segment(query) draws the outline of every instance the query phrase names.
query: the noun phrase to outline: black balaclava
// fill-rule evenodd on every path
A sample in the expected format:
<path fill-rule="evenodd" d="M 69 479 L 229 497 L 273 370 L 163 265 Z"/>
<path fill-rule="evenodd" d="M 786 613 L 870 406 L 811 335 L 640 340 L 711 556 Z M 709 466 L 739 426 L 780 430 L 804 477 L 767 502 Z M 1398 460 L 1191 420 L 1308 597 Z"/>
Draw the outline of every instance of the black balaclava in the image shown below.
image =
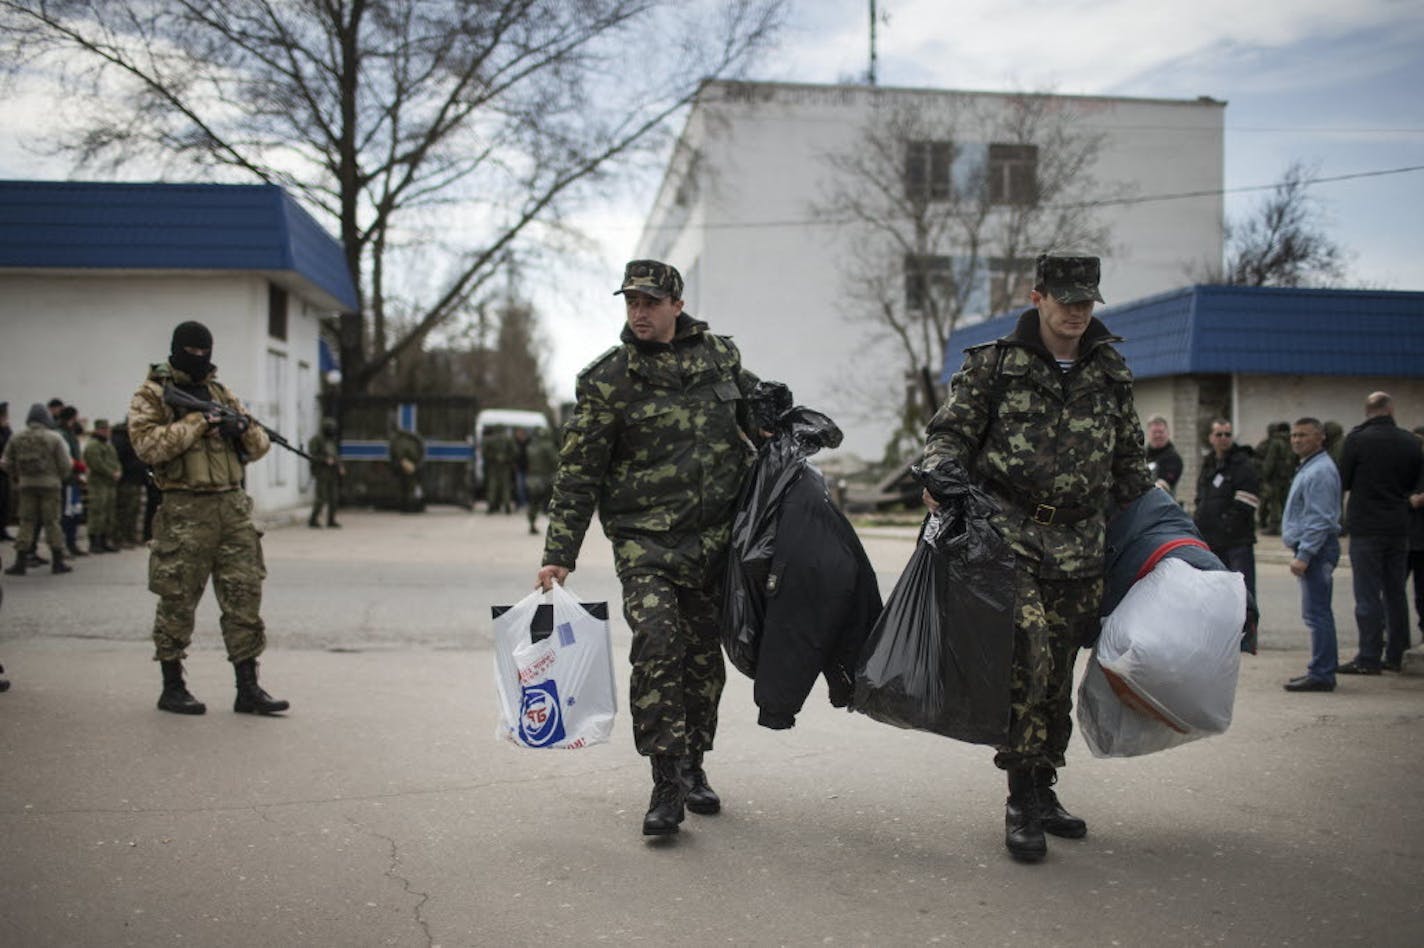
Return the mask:
<path fill-rule="evenodd" d="M 212 333 L 202 324 L 195 321 L 187 321 L 178 325 L 173 332 L 169 361 L 172 366 L 190 376 L 194 382 L 203 382 L 214 368 L 211 361 Z M 185 351 L 185 347 L 190 347 L 208 350 L 208 356 L 195 356 Z"/>

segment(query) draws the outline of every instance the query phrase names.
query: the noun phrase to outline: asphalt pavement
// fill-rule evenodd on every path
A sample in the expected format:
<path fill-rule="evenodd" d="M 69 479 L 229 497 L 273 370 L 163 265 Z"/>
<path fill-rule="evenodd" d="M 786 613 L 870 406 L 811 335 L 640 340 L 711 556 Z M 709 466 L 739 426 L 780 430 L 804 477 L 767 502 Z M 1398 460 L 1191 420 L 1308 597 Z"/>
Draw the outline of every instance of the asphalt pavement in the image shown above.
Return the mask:
<path fill-rule="evenodd" d="M 1003 782 L 986 749 L 891 727 L 830 707 L 819 685 L 792 731 L 759 729 L 749 681 L 730 669 L 717 748 L 706 761 L 726 808 L 716 817 L 689 816 L 679 836 L 651 843 L 638 832 L 651 783 L 622 711 L 611 743 L 572 752 L 518 750 L 496 741 L 489 605 L 516 601 L 532 586 L 541 544 L 522 519 L 434 507 L 421 516 L 345 510 L 342 530 L 273 527 L 266 538 L 264 686 L 294 706 L 279 719 L 236 715 L 210 595 L 201 608 L 188 679 L 210 712 L 194 719 L 156 711 L 159 677 L 147 638 L 153 610 L 143 550 L 80 559 L 70 576 L 4 577 L 0 654 L 14 688 L 0 697 L 0 839 L 0 944 L 9 945 L 831 945 L 1418 945 L 1424 938 L 1418 895 L 1424 882 L 1424 675 L 1343 679 L 1334 694 L 1285 694 L 1280 683 L 1305 670 L 1306 638 L 1285 564 L 1261 557 L 1262 654 L 1244 658 L 1233 725 L 1226 734 L 1135 760 L 1095 760 L 1076 735 L 1059 791 L 1090 828 L 1084 841 L 1051 840 L 1048 859 L 1028 867 L 1008 860 L 1002 845 Z M 628 640 L 606 541 L 595 526 L 569 587 L 586 599 L 609 598 L 620 694 L 626 694 Z M 913 530 L 865 530 L 865 544 L 887 594 L 911 550 Z M 1335 583 L 1344 658 L 1354 637 L 1347 571 Z"/>

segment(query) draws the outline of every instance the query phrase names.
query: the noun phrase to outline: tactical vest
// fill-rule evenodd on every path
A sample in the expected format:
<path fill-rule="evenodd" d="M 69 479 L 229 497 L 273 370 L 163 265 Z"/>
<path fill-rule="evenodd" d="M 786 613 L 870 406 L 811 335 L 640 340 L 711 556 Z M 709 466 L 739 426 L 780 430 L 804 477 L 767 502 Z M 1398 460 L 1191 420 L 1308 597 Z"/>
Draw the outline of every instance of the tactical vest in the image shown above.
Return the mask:
<path fill-rule="evenodd" d="M 159 490 L 190 490 L 202 492 L 220 491 L 240 487 L 244 478 L 244 466 L 232 441 L 225 438 L 203 436 L 185 452 L 167 462 L 154 466 L 154 481 Z M 212 379 L 207 382 L 212 401 L 234 408 L 239 407 L 236 400 L 224 386 Z M 169 406 L 165 405 L 169 424 L 177 420 L 177 413 Z M 155 373 L 151 377 L 161 385 L 168 380 Z"/>

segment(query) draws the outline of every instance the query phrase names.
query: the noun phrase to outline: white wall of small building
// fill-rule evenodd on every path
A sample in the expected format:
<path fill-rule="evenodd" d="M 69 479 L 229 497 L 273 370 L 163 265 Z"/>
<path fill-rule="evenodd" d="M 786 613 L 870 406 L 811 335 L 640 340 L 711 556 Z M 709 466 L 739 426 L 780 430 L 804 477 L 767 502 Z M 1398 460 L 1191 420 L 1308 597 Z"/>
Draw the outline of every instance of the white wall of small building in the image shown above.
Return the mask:
<path fill-rule="evenodd" d="M 1269 424 L 1281 422 L 1293 423 L 1302 416 L 1338 422 L 1346 433 L 1364 420 L 1364 400 L 1375 391 L 1386 391 L 1394 398 L 1396 423 L 1408 430 L 1424 423 L 1424 379 L 1405 379 L 1377 376 L 1240 375 L 1231 378 L 1232 408 L 1230 415 L 1237 443 L 1254 447 L 1266 437 Z M 1200 460 L 1209 449 L 1199 429 L 1211 420 L 1197 409 L 1196 389 L 1190 377 L 1158 377 L 1134 382 L 1134 402 L 1142 423 L 1159 414 L 1168 419 L 1174 445 L 1183 457 L 1185 468 L 1176 496 L 1191 507 Z"/>
<path fill-rule="evenodd" d="M 295 293 L 289 293 L 286 340 L 268 336 L 269 283 L 265 275 L 169 273 L 121 274 L 87 271 L 0 273 L 0 398 L 9 401 L 12 427 L 22 426 L 30 404 L 60 397 L 91 423 L 101 417 L 116 423 L 127 414 L 129 402 L 152 364 L 166 359 L 174 326 L 194 318 L 212 330 L 218 379 L 244 401 L 253 415 L 283 433 L 293 444 L 302 445 L 318 428 L 318 310 Z M 268 515 L 305 503 L 311 494 L 306 462 L 276 446 L 267 456 L 248 467 L 247 487 L 258 513 Z"/>
<path fill-rule="evenodd" d="M 873 93 L 861 87 L 771 86 L 765 102 L 717 101 L 695 107 L 641 241 L 638 255 L 667 260 L 683 270 L 688 282 L 687 309 L 738 342 L 748 369 L 791 385 L 798 402 L 830 412 L 846 431 L 845 451 L 878 459 L 894 420 L 862 394 L 867 388 L 889 394 L 903 388 L 898 361 L 884 334 L 848 313 L 839 270 L 856 251 L 855 236 L 846 226 L 814 222 L 811 210 L 832 174 L 824 156 L 851 148 L 872 112 L 874 96 L 918 96 L 953 107 L 949 93 L 904 91 Z M 1201 191 L 1209 196 L 1111 207 L 1103 214 L 1111 226 L 1114 252 L 1104 255 L 1103 293 L 1111 302 L 1122 302 L 1187 284 L 1189 270 L 1222 256 L 1222 207 L 1223 145 L 1221 103 L 1077 98 L 1064 101 L 1086 115 L 1085 126 L 1106 136 L 1096 176 L 1110 185 L 1123 184 L 1139 196 Z M 991 94 L 966 94 L 977 106 L 1006 106 L 1010 98 Z M 695 186 L 688 187 L 684 163 L 696 153 Z"/>

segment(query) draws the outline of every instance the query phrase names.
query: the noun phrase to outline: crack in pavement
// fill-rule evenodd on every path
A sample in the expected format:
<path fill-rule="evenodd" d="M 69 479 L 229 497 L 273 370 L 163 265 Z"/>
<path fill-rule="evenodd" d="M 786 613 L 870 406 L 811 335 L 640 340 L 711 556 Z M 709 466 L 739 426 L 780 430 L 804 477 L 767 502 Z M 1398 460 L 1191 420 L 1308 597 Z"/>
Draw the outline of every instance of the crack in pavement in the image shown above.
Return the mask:
<path fill-rule="evenodd" d="M 410 880 L 396 872 L 400 859 L 399 847 L 395 839 L 365 826 L 348 814 L 344 816 L 350 824 L 372 837 L 386 842 L 390 850 L 390 864 L 383 875 L 401 883 L 404 890 L 410 896 L 420 896 L 413 909 L 413 917 L 425 935 L 427 948 L 434 948 L 435 943 L 427 920 L 423 917 L 422 910 L 430 898 L 429 893 L 412 889 Z"/>

